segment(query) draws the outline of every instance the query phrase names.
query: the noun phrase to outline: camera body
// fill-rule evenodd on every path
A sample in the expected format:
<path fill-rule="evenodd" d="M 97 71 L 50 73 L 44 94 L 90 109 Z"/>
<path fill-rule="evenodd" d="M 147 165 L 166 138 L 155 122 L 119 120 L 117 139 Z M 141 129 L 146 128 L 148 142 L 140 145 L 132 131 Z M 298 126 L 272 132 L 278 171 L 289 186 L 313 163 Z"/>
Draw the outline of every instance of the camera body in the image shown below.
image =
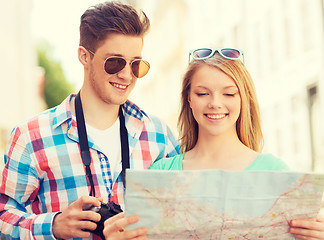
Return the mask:
<path fill-rule="evenodd" d="M 98 207 L 96 207 L 92 205 L 85 205 L 83 208 L 83 210 L 93 211 L 99 213 L 101 216 L 101 218 L 99 222 L 97 222 L 97 228 L 94 230 L 93 231 L 87 230 L 99 236 L 103 239 L 105 239 L 103 235 L 104 223 L 104 221 L 113 216 L 123 211 L 122 210 L 120 206 L 120 205 L 113 203 L 115 202 L 110 202 L 108 203 L 100 203 L 102 204 Z"/>

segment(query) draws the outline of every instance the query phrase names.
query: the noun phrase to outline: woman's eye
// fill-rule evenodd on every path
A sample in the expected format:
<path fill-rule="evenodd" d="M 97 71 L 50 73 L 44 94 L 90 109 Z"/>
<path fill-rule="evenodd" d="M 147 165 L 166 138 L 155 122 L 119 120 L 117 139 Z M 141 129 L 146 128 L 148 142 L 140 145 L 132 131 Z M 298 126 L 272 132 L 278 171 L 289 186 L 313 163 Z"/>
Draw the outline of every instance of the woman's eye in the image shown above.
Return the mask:
<path fill-rule="evenodd" d="M 228 93 L 223 95 L 226 95 L 224 96 L 234 97 L 235 95 L 235 93 L 232 94 Z"/>
<path fill-rule="evenodd" d="M 208 95 L 208 93 L 197 93 L 197 96 L 203 96 Z"/>

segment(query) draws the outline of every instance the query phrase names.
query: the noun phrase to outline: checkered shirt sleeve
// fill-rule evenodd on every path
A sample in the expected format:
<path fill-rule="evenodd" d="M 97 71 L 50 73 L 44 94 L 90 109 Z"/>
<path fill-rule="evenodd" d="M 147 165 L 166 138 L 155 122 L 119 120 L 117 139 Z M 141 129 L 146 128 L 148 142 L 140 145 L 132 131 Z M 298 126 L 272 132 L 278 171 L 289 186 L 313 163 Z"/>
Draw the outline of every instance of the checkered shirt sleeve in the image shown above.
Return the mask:
<path fill-rule="evenodd" d="M 74 95 L 70 95 L 61 105 L 44 112 L 29 120 L 18 125 L 11 134 L 4 156 L 5 164 L 0 181 L 0 231 L 1 239 L 55 239 L 52 230 L 53 220 L 56 214 L 63 211 L 72 203 L 84 195 L 89 195 L 90 186 L 87 181 L 80 153 L 76 123 L 72 118 L 70 107 L 70 102 Z M 178 153 L 179 145 L 168 127 L 160 119 L 149 116 L 133 103 L 127 101 L 123 107 L 128 133 L 130 153 L 130 167 L 137 169 L 148 169 L 152 162 L 166 156 L 173 156 Z M 113 201 L 123 206 L 123 186 L 120 172 L 121 168 L 117 169 L 117 179 L 113 179 L 110 170 L 109 160 L 95 144 L 89 139 L 90 154 L 92 159 L 91 166 L 96 193 L 96 197 L 102 197 L 104 202 Z M 96 239 L 95 235 L 91 235 L 90 239 Z"/>

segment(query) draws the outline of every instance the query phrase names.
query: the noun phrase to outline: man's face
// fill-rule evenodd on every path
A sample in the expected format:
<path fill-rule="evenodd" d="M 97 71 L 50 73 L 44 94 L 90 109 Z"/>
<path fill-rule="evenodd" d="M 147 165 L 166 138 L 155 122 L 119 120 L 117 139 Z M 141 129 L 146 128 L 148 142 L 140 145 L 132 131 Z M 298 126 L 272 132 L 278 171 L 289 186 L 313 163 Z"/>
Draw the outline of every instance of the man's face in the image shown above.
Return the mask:
<path fill-rule="evenodd" d="M 141 54 L 143 46 L 143 41 L 142 37 L 136 36 L 131 36 L 120 34 L 111 34 L 100 46 L 96 51 L 89 65 L 88 74 L 88 82 L 93 94 L 102 101 L 107 104 L 120 105 L 125 102 L 135 85 L 137 78 L 132 74 L 131 67 L 129 63 L 135 59 L 141 59 Z M 112 56 L 124 57 L 127 62 L 126 66 L 122 70 L 115 74 L 107 74 L 104 68 L 105 59 Z"/>

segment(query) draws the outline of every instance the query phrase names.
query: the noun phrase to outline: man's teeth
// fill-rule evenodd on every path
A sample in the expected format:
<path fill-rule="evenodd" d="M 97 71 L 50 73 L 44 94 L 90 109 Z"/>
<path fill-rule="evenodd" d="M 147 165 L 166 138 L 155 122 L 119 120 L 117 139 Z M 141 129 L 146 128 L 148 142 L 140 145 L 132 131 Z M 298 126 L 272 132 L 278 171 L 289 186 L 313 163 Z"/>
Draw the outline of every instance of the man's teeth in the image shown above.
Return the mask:
<path fill-rule="evenodd" d="M 211 119 L 220 119 L 225 117 L 227 115 L 225 114 L 207 114 L 207 117 Z"/>
<path fill-rule="evenodd" d="M 123 85 L 115 83 L 111 83 L 114 87 L 122 89 L 126 89 L 127 85 Z"/>

